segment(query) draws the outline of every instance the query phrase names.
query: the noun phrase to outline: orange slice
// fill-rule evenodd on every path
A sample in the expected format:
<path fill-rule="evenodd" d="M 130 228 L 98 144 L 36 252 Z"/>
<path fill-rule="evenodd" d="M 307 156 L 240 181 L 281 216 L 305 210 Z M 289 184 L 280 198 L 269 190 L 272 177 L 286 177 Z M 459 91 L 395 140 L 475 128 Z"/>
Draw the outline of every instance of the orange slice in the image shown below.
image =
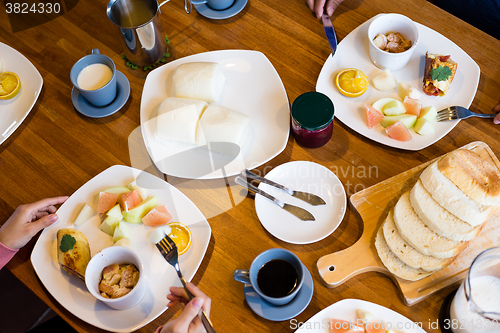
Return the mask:
<path fill-rule="evenodd" d="M 191 232 L 189 228 L 183 224 L 179 222 L 172 222 L 165 224 L 171 228 L 171 232 L 167 235 L 176 243 L 178 249 L 179 255 L 186 253 L 191 245 L 192 241 L 192 236 Z"/>
<path fill-rule="evenodd" d="M 10 99 L 16 96 L 20 91 L 21 86 L 21 82 L 17 74 L 10 72 L 4 72 L 0 74 L 0 99 Z"/>
<path fill-rule="evenodd" d="M 369 81 L 366 75 L 360 70 L 353 68 L 349 68 L 341 71 L 336 77 L 336 85 L 342 95 L 349 97 L 357 97 L 362 95 L 367 89 L 369 85 Z"/>

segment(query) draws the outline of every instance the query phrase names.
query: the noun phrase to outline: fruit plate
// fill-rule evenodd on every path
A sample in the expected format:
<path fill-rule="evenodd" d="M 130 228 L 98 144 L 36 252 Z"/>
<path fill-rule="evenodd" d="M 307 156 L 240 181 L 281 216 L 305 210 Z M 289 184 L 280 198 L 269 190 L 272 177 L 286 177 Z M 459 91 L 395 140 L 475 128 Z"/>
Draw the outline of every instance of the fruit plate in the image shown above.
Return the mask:
<path fill-rule="evenodd" d="M 422 328 L 430 323 L 416 323 L 412 321 L 400 314 L 383 306 L 370 302 L 357 299 L 344 299 L 329 306 L 316 314 L 308 320 L 300 325 L 300 327 L 296 332 L 299 333 L 324 333 L 337 332 L 330 327 L 336 328 L 335 322 L 331 322 L 332 319 L 348 321 L 356 325 L 358 317 L 355 310 L 366 310 L 374 315 L 374 321 L 383 321 L 387 328 L 397 332 L 414 333 L 425 333 L 426 331 Z M 298 322 L 291 321 L 291 329 L 294 325 L 299 326 Z M 372 326 L 374 329 L 378 328 L 377 324 L 373 322 Z"/>
<path fill-rule="evenodd" d="M 238 50 L 223 50 L 196 54 L 173 61 L 154 70 L 147 76 L 142 95 L 140 113 L 142 135 L 150 156 L 160 171 L 168 175 L 185 178 L 212 179 L 235 175 L 245 168 L 253 169 L 267 162 L 282 152 L 288 142 L 290 116 L 288 98 L 282 82 L 277 72 L 265 55 L 258 51 Z M 250 128 L 247 140 L 236 158 L 230 158 L 226 155 L 214 152 L 207 158 L 208 150 L 190 144 L 159 139 L 155 133 L 155 118 L 160 104 L 166 97 L 174 97 L 172 85 L 173 75 L 178 65 L 190 62 L 217 62 L 222 66 L 226 81 L 220 105 L 247 114 L 250 118 Z M 213 165 L 222 167 L 214 168 Z"/>
<path fill-rule="evenodd" d="M 113 186 L 125 186 L 131 182 L 140 174 L 138 184 L 149 189 L 149 195 L 157 196 L 159 204 L 163 204 L 173 216 L 172 221 L 179 221 L 189 227 L 192 233 L 193 241 L 188 251 L 179 258 L 182 271 L 187 281 L 192 279 L 203 259 L 211 236 L 211 229 L 206 219 L 196 206 L 182 193 L 166 182 L 154 176 L 126 166 L 115 165 L 98 174 L 75 192 L 58 210 L 59 221 L 43 231 L 32 252 L 31 259 L 35 271 L 45 287 L 55 299 L 69 311 L 82 320 L 102 329 L 114 332 L 132 332 L 149 323 L 166 310 L 166 298 L 170 286 L 181 286 L 175 270 L 167 263 L 153 244 L 148 242 L 148 234 L 153 228 L 138 224 L 128 224 L 131 234 L 131 246 L 142 259 L 147 283 L 147 289 L 144 297 L 138 305 L 126 310 L 113 310 L 95 299 L 87 290 L 84 281 L 68 274 L 60 268 L 57 259 L 57 249 L 56 232 L 62 228 L 74 228 L 73 223 L 85 203 L 96 209 L 96 196 L 100 191 Z M 104 248 L 113 245 L 112 237 L 101 231 L 99 227 L 102 218 L 97 215 L 76 228 L 85 234 L 89 242 L 92 256 Z"/>
<path fill-rule="evenodd" d="M 331 99 L 335 107 L 335 117 L 352 129 L 362 135 L 372 140 L 391 147 L 407 150 L 419 150 L 431 145 L 439 140 L 447 134 L 458 124 L 459 120 L 440 122 L 433 122 L 435 132 L 421 137 L 411 128 L 412 140 L 405 142 L 398 141 L 389 137 L 382 126 L 378 125 L 370 130 L 367 126 L 364 103 L 372 104 L 380 98 L 389 97 L 400 99 L 395 89 L 387 91 L 379 91 L 373 87 L 371 80 L 382 71 L 371 62 L 368 47 L 369 43 L 367 33 L 372 18 L 355 29 L 339 43 L 337 51 L 334 57 L 328 57 L 319 75 L 316 86 L 316 90 L 325 94 Z M 419 42 L 409 62 L 403 69 L 392 72 L 398 82 L 403 81 L 420 91 L 422 91 L 422 82 L 426 51 L 438 54 L 449 55 L 458 65 L 457 72 L 448 92 L 444 97 L 427 96 L 422 92 L 421 102 L 423 107 L 428 106 L 434 106 L 439 110 L 454 105 L 459 105 L 467 108 L 471 105 L 477 90 L 480 74 L 480 68 L 472 58 L 454 43 L 439 33 L 423 25 L 416 23 L 420 37 Z M 367 91 L 361 96 L 354 98 L 343 96 L 338 90 L 335 84 L 336 75 L 344 68 L 357 68 L 363 71 L 370 80 L 370 85 Z"/>
<path fill-rule="evenodd" d="M 0 100 L 0 112 L 2 115 L 0 118 L 0 144 L 4 142 L 20 125 L 30 112 L 38 98 L 43 85 L 43 80 L 41 75 L 32 63 L 23 55 L 16 50 L 3 43 L 0 43 L 0 60 L 3 64 L 3 71 L 15 72 L 19 77 L 21 81 L 21 89 L 18 95 L 11 99 L 7 100 Z"/>

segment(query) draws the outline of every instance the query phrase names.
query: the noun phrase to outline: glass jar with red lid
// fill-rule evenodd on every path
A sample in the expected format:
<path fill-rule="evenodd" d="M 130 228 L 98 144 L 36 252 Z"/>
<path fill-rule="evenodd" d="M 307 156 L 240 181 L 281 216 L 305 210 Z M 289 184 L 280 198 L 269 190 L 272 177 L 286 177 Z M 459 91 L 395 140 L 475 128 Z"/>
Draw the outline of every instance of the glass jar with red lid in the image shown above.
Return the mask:
<path fill-rule="evenodd" d="M 291 110 L 291 119 L 293 134 L 298 144 L 307 148 L 317 148 L 326 144 L 331 138 L 333 130 L 334 106 L 331 100 L 324 94 L 317 92 L 308 92 L 301 95 L 294 100 Z"/>

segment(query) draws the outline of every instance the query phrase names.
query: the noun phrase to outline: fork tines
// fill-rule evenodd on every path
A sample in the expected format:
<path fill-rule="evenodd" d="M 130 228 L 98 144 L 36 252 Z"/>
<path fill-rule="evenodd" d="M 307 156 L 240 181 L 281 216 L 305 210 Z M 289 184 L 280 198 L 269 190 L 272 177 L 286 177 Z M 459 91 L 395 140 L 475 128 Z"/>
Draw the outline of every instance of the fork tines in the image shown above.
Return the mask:
<path fill-rule="evenodd" d="M 458 119 L 457 109 L 456 106 L 452 106 L 450 107 L 449 107 L 439 111 L 437 114 L 437 116 L 436 120 L 438 121 L 442 121 Z"/>
<path fill-rule="evenodd" d="M 176 246 L 175 243 L 169 241 L 171 240 L 166 238 L 169 236 L 166 236 L 160 240 L 156 245 L 157 247 L 160 251 L 164 255 L 172 251 L 176 250 Z"/>

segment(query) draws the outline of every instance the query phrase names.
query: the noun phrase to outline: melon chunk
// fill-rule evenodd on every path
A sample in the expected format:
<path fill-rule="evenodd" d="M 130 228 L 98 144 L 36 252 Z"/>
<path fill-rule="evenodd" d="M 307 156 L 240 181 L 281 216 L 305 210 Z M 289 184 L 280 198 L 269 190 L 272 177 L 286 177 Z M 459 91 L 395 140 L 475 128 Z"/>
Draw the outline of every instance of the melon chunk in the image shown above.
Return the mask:
<path fill-rule="evenodd" d="M 383 112 L 383 107 L 390 102 L 394 101 L 398 101 L 396 99 L 392 98 L 381 98 L 373 103 L 372 106 L 377 110 L 381 112 Z"/>
<path fill-rule="evenodd" d="M 382 72 L 372 79 L 372 82 L 374 86 L 377 90 L 383 91 L 390 90 L 396 88 L 397 84 L 397 82 L 390 70 L 387 69 Z"/>
<path fill-rule="evenodd" d="M 428 106 L 421 109 L 420 118 L 424 118 L 430 121 L 436 120 L 437 114 L 437 109 L 433 106 Z"/>
<path fill-rule="evenodd" d="M 95 210 L 87 204 L 85 204 L 75 221 L 74 220 L 74 225 L 77 226 L 81 225 L 82 224 L 91 218 L 96 214 L 96 210 Z"/>
<path fill-rule="evenodd" d="M 115 243 L 124 238 L 130 238 L 131 234 L 128 225 L 122 221 L 123 222 L 119 222 L 115 229 L 113 236 L 113 242 L 115 242 Z"/>
<path fill-rule="evenodd" d="M 390 116 L 402 114 L 406 113 L 406 110 L 402 102 L 397 100 L 394 100 L 384 105 L 382 111 L 385 115 Z"/>
<path fill-rule="evenodd" d="M 402 115 L 390 116 L 386 116 L 382 119 L 381 124 L 384 128 L 385 128 L 393 124 L 398 121 L 401 121 L 405 126 L 405 127 L 409 129 L 409 128 L 413 127 L 417 120 L 417 116 L 408 114 L 400 114 Z"/>
<path fill-rule="evenodd" d="M 126 186 L 131 190 L 136 190 L 140 196 L 143 201 L 147 199 L 148 197 L 148 189 L 144 188 L 141 187 L 137 185 L 136 181 L 134 181 L 130 183 Z"/>
<path fill-rule="evenodd" d="M 415 88 L 404 82 L 400 82 L 398 85 L 398 93 L 400 97 L 404 100 L 407 96 L 412 98 L 415 99 L 420 99 L 421 95 L 421 93 Z"/>
<path fill-rule="evenodd" d="M 434 128 L 430 121 L 425 118 L 421 118 L 416 121 L 415 128 L 414 128 L 417 133 L 421 135 L 425 135 L 430 134 L 435 132 Z"/>
<path fill-rule="evenodd" d="M 156 196 L 153 196 L 142 202 L 134 208 L 128 211 L 123 211 L 123 217 L 124 221 L 131 223 L 138 224 L 142 222 L 142 218 L 152 209 L 157 206 L 158 201 Z"/>
<path fill-rule="evenodd" d="M 396 139 L 396 140 L 405 142 L 406 141 L 410 141 L 412 138 L 411 134 L 409 131 L 401 121 L 402 120 L 399 120 L 392 125 L 391 125 L 385 129 L 389 137 Z"/>
<path fill-rule="evenodd" d="M 99 194 L 97 212 L 98 214 L 104 213 L 111 209 L 117 202 L 118 198 L 118 195 L 113 193 L 104 192 L 100 192 Z"/>
<path fill-rule="evenodd" d="M 378 124 L 380 123 L 380 122 L 384 117 L 384 115 L 379 111 L 372 106 L 366 103 L 364 105 L 366 113 L 367 121 L 368 128 L 372 128 Z"/>

